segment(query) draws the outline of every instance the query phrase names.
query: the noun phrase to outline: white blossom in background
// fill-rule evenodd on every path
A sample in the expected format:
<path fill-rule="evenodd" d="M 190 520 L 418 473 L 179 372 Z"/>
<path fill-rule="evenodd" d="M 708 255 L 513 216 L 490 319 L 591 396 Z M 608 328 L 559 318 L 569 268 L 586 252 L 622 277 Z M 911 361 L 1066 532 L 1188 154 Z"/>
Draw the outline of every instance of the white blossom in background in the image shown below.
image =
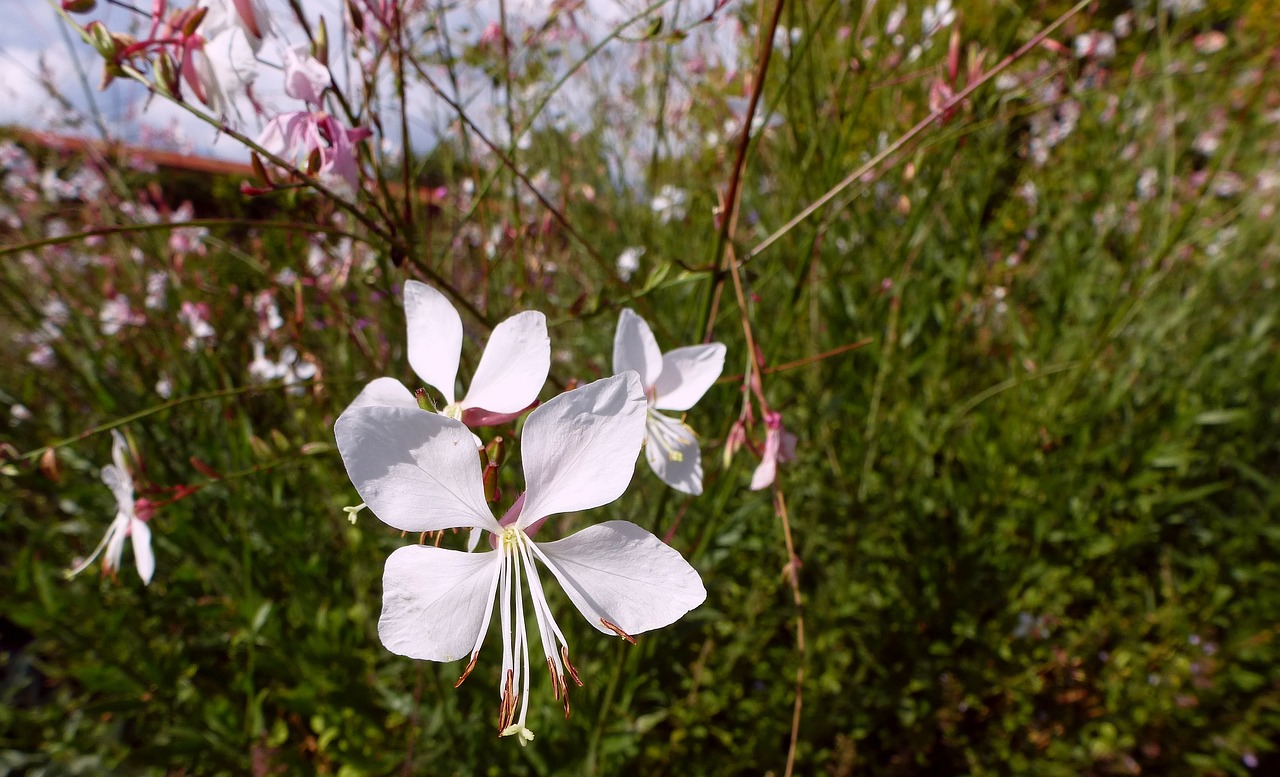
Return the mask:
<path fill-rule="evenodd" d="M 404 285 L 404 302 L 407 321 L 407 349 L 410 366 L 421 381 L 442 393 L 445 404 L 442 414 L 471 426 L 487 426 L 512 420 L 532 404 L 545 383 L 550 367 L 550 343 L 544 314 L 536 311 L 526 311 L 506 319 L 494 328 L 465 396 L 456 399 L 455 388 L 463 340 L 463 329 L 460 316 L 445 296 L 426 284 L 410 280 Z M 370 382 L 343 413 L 365 406 L 387 406 L 419 409 L 415 395 L 397 379 L 385 377 Z"/>
<path fill-rule="evenodd" d="M 679 419 L 656 412 L 660 410 L 686 411 L 696 403 L 719 377 L 723 369 L 726 347 L 719 343 L 681 347 L 662 354 L 648 324 L 630 309 L 623 309 L 616 329 L 613 353 L 613 368 L 616 376 L 631 371 L 638 373 L 647 401 L 645 455 L 651 468 L 663 482 L 681 492 L 698 496 L 702 491 L 702 468 L 699 442 L 693 430 Z"/>
<path fill-rule="evenodd" d="M 146 277 L 146 292 L 143 306 L 150 310 L 157 310 L 164 307 L 168 280 L 167 274 L 163 272 L 151 272 Z"/>
<path fill-rule="evenodd" d="M 616 266 L 619 278 L 624 282 L 629 281 L 634 274 L 640 269 L 640 261 L 646 249 L 643 247 L 628 247 L 621 252 L 616 261 Z"/>
<path fill-rule="evenodd" d="M 216 337 L 216 331 L 209 322 L 209 312 L 207 304 L 184 301 L 181 306 L 177 317 L 189 327 L 191 333 L 184 343 L 184 347 L 189 351 L 194 351 L 204 344 L 212 343 Z"/>
<path fill-rule="evenodd" d="M 131 539 L 136 566 L 144 584 L 149 584 L 154 574 L 155 561 L 151 546 L 151 533 L 146 520 L 149 516 L 138 516 L 139 503 L 135 502 L 132 477 L 125 461 L 127 446 L 125 439 L 118 430 L 112 430 L 112 464 L 102 467 L 101 478 L 114 494 L 117 504 L 117 512 L 102 540 L 91 555 L 66 573 L 67 578 L 75 576 L 88 567 L 99 555 L 103 555 L 103 572 L 111 575 L 119 570 L 126 536 Z"/>
<path fill-rule="evenodd" d="M 117 295 L 105 301 L 99 313 L 99 323 L 102 333 L 107 336 L 115 336 L 126 326 L 139 326 L 145 323 L 145 317 L 131 309 L 128 298 L 122 294 Z"/>
<path fill-rule="evenodd" d="M 956 12 L 952 6 L 952 0 L 938 0 L 935 4 L 927 6 L 923 9 L 921 25 L 923 38 L 927 39 L 940 30 L 949 26 L 956 21 Z"/>
<path fill-rule="evenodd" d="M 314 377 L 318 371 L 317 365 L 311 360 L 301 358 L 296 348 L 289 344 L 282 348 L 278 360 L 272 360 L 266 357 L 264 341 L 257 339 L 252 340 L 253 358 L 247 366 L 247 370 L 251 378 L 260 382 L 282 380 L 292 394 L 301 394 L 305 390 L 299 384 Z"/>
<path fill-rule="evenodd" d="M 631 480 L 644 433 L 646 404 L 638 375 L 628 372 L 557 396 L 529 414 L 519 444 L 527 489 L 499 522 L 495 520 L 485 500 L 481 465 L 466 427 L 451 418 L 402 407 L 363 407 L 347 411 L 335 424 L 336 442 L 351 480 L 367 506 L 386 524 L 411 534 L 467 527 L 490 533 L 492 551 L 472 553 L 414 544 L 394 551 L 386 562 L 379 638 L 390 651 L 412 658 L 444 662 L 468 659 L 459 684 L 473 671 L 498 599 L 502 642 L 499 733 L 527 744 L 535 735 L 526 727 L 531 668 L 525 602 L 530 605 L 555 696 L 569 712 L 569 680 L 581 685 L 564 635 L 551 613 L 537 568 L 540 561 L 560 583 L 571 602 L 597 631 L 634 642 L 634 635 L 671 624 L 704 601 L 706 592 L 697 573 L 678 553 L 641 527 L 621 520 L 594 525 L 555 542 L 534 542 L 532 536 L 549 516 L 604 506 L 621 496 Z"/>
<path fill-rule="evenodd" d="M 652 197 L 650 205 L 652 210 L 657 214 L 660 222 L 665 224 L 673 220 L 680 220 L 685 217 L 687 210 L 687 193 L 683 189 L 670 185 L 664 185 L 659 190 L 657 194 Z"/>

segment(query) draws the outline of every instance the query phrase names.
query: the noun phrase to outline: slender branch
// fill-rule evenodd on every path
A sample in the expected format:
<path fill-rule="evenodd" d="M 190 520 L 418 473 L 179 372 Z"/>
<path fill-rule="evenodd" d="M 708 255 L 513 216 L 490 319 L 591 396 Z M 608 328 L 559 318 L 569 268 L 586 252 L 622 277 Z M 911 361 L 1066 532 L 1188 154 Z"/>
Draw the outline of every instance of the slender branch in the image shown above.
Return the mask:
<path fill-rule="evenodd" d="M 798 656 L 791 733 L 784 773 L 784 777 L 790 777 L 793 773 L 801 719 L 803 686 L 806 654 L 805 631 L 803 612 L 803 600 L 798 577 L 799 559 L 795 552 L 789 518 L 784 494 L 781 488 L 775 486 L 775 504 L 777 514 L 781 520 L 788 557 L 787 565 L 785 569 L 792 592 L 796 615 L 796 647 Z"/>
<path fill-rule="evenodd" d="M 372 244 L 367 237 L 329 226 L 288 221 L 259 221 L 244 219 L 205 218 L 178 222 L 167 222 L 96 227 L 88 230 L 0 247 L 0 258 L 15 254 L 19 254 L 49 246 L 75 242 L 93 237 L 159 231 L 166 231 L 192 227 L 247 227 L 265 229 L 275 229 L 322 233 L 344 237 L 367 244 Z"/>
<path fill-rule="evenodd" d="M 36 458 L 48 450 L 61 448 L 103 432 L 118 428 L 124 425 L 161 412 L 195 402 L 232 397 L 252 393 L 276 390 L 289 386 L 282 380 L 250 386 L 245 386 L 200 393 L 168 401 L 91 428 L 73 436 L 56 441 L 16 456 L 15 460 L 20 461 Z M 308 381 L 309 385 L 350 385 L 358 381 L 352 380 L 328 381 L 318 380 Z"/>
<path fill-rule="evenodd" d="M 742 120 L 743 124 L 723 210 L 721 214 L 722 220 L 712 265 L 718 272 L 709 290 L 705 305 L 704 342 L 709 342 L 712 335 L 716 310 L 723 281 L 723 266 L 727 258 L 733 264 L 726 250 L 736 225 L 738 205 L 744 167 L 751 138 L 751 128 L 767 74 L 773 47 L 773 38 L 779 24 L 785 0 L 777 0 L 768 29 L 762 29 L 761 58 L 752 87 L 752 91 L 747 110 Z M 752 349 L 752 358 L 754 363 L 754 349 Z"/>
<path fill-rule="evenodd" d="M 855 350 L 859 349 L 874 342 L 874 338 L 865 338 L 858 341 L 846 344 L 824 352 L 770 367 L 766 367 L 759 370 L 761 375 L 773 374 L 804 366 Z M 737 382 L 744 379 L 744 373 L 719 378 L 715 384 L 721 384 Z"/>
<path fill-rule="evenodd" d="M 975 91 L 1040 44 L 1069 19 L 1095 0 L 1080 0 L 1078 3 L 1019 48 L 920 121 L 905 133 L 854 171 L 755 247 L 742 259 L 745 263 L 761 253 L 792 229 L 830 201 L 844 189 L 878 166 L 884 160 L 922 132 L 943 115 L 964 101 Z"/>
<path fill-rule="evenodd" d="M 426 71 L 422 64 L 414 61 L 412 65 L 419 75 L 437 95 L 451 107 L 474 134 L 478 138 L 498 157 L 502 164 L 511 170 L 538 200 L 542 205 L 583 248 L 592 258 L 603 265 L 605 261 L 596 250 L 573 226 L 562 212 L 542 194 L 523 171 L 519 170 L 512 159 L 473 122 L 462 107 L 449 96 Z"/>

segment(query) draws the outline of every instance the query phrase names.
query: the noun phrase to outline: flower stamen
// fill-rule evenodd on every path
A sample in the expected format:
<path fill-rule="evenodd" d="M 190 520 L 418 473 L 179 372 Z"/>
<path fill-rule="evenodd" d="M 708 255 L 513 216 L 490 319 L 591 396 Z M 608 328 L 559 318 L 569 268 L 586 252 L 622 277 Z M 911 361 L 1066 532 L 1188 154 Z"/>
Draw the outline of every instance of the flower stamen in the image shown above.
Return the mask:
<path fill-rule="evenodd" d="M 616 633 L 619 636 L 631 644 L 636 646 L 637 642 L 635 638 L 610 621 L 602 617 L 600 621 L 602 625 Z"/>

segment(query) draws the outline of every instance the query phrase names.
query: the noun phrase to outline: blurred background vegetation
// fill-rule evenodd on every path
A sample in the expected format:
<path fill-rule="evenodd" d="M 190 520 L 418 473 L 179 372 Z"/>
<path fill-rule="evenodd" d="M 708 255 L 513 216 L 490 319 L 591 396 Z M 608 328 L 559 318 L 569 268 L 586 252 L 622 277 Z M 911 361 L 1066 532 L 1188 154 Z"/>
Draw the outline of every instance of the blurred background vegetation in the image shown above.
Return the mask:
<path fill-rule="evenodd" d="M 328 204 L 296 189 L 250 199 L 238 189 L 253 173 L 189 174 L 108 153 L 54 151 L 23 136 L 0 142 L 0 339 L 3 469 L 0 479 L 0 774 L 782 774 L 790 742 L 797 665 L 804 669 L 795 774 L 1268 774 L 1280 769 L 1280 384 L 1277 211 L 1280 202 L 1280 72 L 1269 2 L 1097 2 L 762 252 L 751 250 L 953 94 L 1068 10 L 1067 2 L 879 4 L 802 0 L 786 3 L 744 174 L 736 245 L 748 306 L 740 311 L 728 285 L 710 321 L 736 375 L 750 363 L 739 320 L 746 314 L 768 369 L 870 339 L 869 346 L 764 374 L 764 394 L 798 438 L 797 458 L 780 472 L 797 555 L 807 649 L 799 654 L 786 548 L 772 493 L 746 490 L 756 458 L 745 449 L 726 462 L 723 445 L 744 398 L 740 380 L 723 380 L 690 415 L 703 438 L 707 491 L 696 499 L 670 492 L 642 465 L 619 503 L 562 524 L 626 518 L 667 537 L 703 575 L 710 598 L 682 621 L 631 646 L 601 638 L 548 589 L 585 681 L 568 722 L 535 673 L 527 749 L 496 738 L 493 655 L 456 691 L 459 668 L 392 656 L 376 639 L 383 559 L 406 540 L 365 512 L 353 525 L 341 508 L 359 502 L 333 446 L 332 421 L 370 377 L 409 379 L 399 287 L 408 276 L 446 284 L 473 305 L 463 365 L 474 364 L 489 325 L 522 308 L 547 312 L 555 355 L 547 390 L 608 374 L 616 312 L 629 305 L 649 319 L 663 348 L 701 341 L 716 273 L 719 195 L 729 184 L 745 101 L 773 4 L 729 4 L 715 22 L 742 28 L 740 62 L 699 62 L 681 42 L 699 14 L 664 6 L 665 26 L 633 27 L 604 50 L 635 57 L 629 88 L 599 93 L 593 115 L 570 126 L 540 125 L 511 161 L 564 216 L 554 219 L 515 174 L 461 130 L 412 163 L 420 196 L 414 255 L 403 261 Z M 127 432 L 141 495 L 165 503 L 151 520 L 158 572 L 144 588 L 127 556 L 117 579 L 62 574 L 97 544 L 115 509 L 97 470 L 110 459 L 109 425 Z M 545 85 L 558 53 L 526 36 L 512 86 Z M 459 67 L 493 68 L 494 51 L 477 45 L 454 52 Z M 120 231 L 88 238 L 64 236 L 104 224 Z"/>

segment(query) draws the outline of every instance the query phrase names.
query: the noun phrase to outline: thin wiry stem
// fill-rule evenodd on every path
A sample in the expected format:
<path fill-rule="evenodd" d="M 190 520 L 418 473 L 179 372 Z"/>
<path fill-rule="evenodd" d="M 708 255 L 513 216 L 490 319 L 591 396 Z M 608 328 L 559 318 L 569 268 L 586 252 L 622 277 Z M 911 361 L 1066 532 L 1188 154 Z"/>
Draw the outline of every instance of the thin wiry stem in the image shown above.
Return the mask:
<path fill-rule="evenodd" d="M 752 249 L 743 259 L 744 263 L 757 256 L 796 226 L 833 199 L 843 190 L 869 172 L 877 168 L 879 164 L 921 133 L 943 115 L 962 103 L 975 91 L 1040 44 L 1069 19 L 1095 0 L 1080 0 L 1077 4 L 992 68 L 967 86 L 858 168 Z"/>
<path fill-rule="evenodd" d="M 752 87 L 752 91 L 747 110 L 742 120 L 743 124 L 727 193 L 721 215 L 722 221 L 712 264 L 717 270 L 717 275 L 708 291 L 703 326 L 704 333 L 703 342 L 710 342 L 723 281 L 723 264 L 727 261 L 731 266 L 734 261 L 727 250 L 730 246 L 736 226 L 739 198 L 742 182 L 742 174 L 750 144 L 753 119 L 764 87 L 773 48 L 773 38 L 779 24 L 785 0 L 777 0 L 768 28 L 762 28 L 761 52 L 760 61 Z"/>
<path fill-rule="evenodd" d="M 777 515 L 781 520 L 788 559 L 785 569 L 788 581 L 792 589 L 793 601 L 796 611 L 796 648 L 798 657 L 791 734 L 786 763 L 783 777 L 792 777 L 801 719 L 802 697 L 806 653 L 805 632 L 803 610 L 803 600 L 798 577 L 799 559 L 795 552 L 788 512 L 783 491 L 775 483 L 775 503 Z"/>

